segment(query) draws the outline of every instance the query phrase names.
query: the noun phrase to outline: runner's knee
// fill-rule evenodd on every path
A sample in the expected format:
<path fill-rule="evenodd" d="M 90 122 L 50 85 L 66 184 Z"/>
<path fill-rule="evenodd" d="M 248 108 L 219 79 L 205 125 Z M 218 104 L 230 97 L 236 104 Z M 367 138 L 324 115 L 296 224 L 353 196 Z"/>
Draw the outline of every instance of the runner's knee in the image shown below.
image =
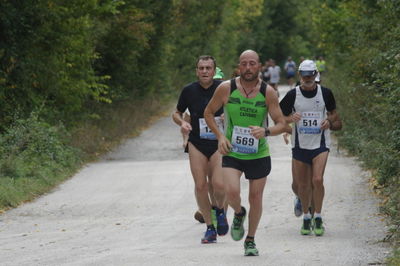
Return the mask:
<path fill-rule="evenodd" d="M 312 183 L 314 188 L 319 188 L 323 187 L 323 177 L 319 176 L 315 176 L 317 177 L 313 177 Z"/>
<path fill-rule="evenodd" d="M 296 183 L 298 187 L 308 187 L 310 182 L 310 179 L 308 178 L 304 178 L 296 180 Z"/>
<path fill-rule="evenodd" d="M 197 193 L 208 193 L 208 183 L 206 182 L 195 182 L 195 188 Z"/>
<path fill-rule="evenodd" d="M 212 185 L 214 190 L 219 192 L 224 191 L 225 191 L 225 186 L 222 179 L 221 180 L 219 179 L 214 178 L 212 181 Z"/>

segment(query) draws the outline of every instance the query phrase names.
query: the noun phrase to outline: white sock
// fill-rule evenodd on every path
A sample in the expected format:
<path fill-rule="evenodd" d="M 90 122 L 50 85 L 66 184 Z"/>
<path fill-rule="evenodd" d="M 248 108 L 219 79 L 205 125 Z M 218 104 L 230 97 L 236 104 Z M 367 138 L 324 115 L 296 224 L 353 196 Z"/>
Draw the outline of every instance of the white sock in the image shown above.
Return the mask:
<path fill-rule="evenodd" d="M 315 213 L 314 216 L 314 218 L 322 218 L 321 213 Z"/>
<path fill-rule="evenodd" d="M 309 212 L 304 214 L 303 215 L 303 219 L 311 219 L 311 217 L 312 217 L 310 213 Z"/>

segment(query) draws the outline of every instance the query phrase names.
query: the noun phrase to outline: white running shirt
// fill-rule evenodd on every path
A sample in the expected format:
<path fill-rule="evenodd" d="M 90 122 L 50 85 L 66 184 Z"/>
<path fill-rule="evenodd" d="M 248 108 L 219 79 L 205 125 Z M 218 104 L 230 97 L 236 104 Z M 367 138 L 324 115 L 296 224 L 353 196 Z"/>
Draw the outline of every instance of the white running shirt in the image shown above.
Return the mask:
<path fill-rule="evenodd" d="M 270 77 L 270 81 L 268 82 L 276 84 L 279 83 L 280 77 L 280 67 L 276 65 L 277 66 L 272 67 L 271 65 L 268 69 L 268 73 Z"/>
<path fill-rule="evenodd" d="M 325 144 L 325 147 L 329 148 L 331 143 L 330 138 L 330 129 L 322 130 L 320 129 L 322 121 L 326 119 L 327 114 L 322 92 L 320 85 L 317 85 L 317 94 L 312 98 L 305 98 L 302 94 L 299 86 L 296 86 L 296 96 L 294 104 L 294 110 L 301 114 L 301 120 L 295 123 L 295 125 L 292 130 L 291 140 L 293 149 L 297 139 L 300 148 L 311 150 L 319 148 Z"/>

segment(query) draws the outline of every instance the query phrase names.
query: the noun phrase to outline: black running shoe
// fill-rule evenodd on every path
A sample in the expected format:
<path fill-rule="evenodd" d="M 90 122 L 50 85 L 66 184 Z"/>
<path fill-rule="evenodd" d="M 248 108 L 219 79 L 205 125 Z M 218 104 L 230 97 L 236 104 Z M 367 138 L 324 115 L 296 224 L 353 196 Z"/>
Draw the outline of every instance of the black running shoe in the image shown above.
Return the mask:
<path fill-rule="evenodd" d="M 229 229 L 229 227 L 225 212 L 223 209 L 220 212 L 218 209 L 217 214 L 217 232 L 219 236 L 223 236 L 226 235 Z"/>
<path fill-rule="evenodd" d="M 307 235 L 311 234 L 311 219 L 303 219 L 303 224 L 301 230 L 301 234 L 303 235 Z"/>

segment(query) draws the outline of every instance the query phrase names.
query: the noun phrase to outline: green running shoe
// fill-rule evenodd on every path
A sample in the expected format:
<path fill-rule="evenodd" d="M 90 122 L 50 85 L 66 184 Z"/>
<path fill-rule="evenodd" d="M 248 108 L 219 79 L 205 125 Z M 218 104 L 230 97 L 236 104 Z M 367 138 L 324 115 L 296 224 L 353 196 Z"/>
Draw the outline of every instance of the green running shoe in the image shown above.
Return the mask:
<path fill-rule="evenodd" d="M 246 216 L 246 210 L 242 205 L 242 211 L 240 211 L 244 214 L 241 216 L 234 215 L 234 217 L 231 228 L 231 236 L 233 240 L 238 241 L 242 239 L 245 233 L 244 226 L 243 226 Z"/>
<path fill-rule="evenodd" d="M 211 217 L 212 223 L 216 229 L 217 227 L 217 220 L 216 207 L 212 207 L 211 210 Z"/>
<path fill-rule="evenodd" d="M 258 250 L 254 241 L 245 241 L 244 244 L 244 248 L 245 250 L 244 255 L 247 256 L 258 256 L 259 254 Z"/>
<path fill-rule="evenodd" d="M 314 218 L 314 232 L 316 236 L 321 236 L 323 235 L 325 230 L 323 224 L 322 219 L 321 217 L 318 217 Z"/>
<path fill-rule="evenodd" d="M 301 234 L 304 235 L 310 235 L 311 233 L 311 219 L 303 219 L 303 224 L 301 230 Z"/>

